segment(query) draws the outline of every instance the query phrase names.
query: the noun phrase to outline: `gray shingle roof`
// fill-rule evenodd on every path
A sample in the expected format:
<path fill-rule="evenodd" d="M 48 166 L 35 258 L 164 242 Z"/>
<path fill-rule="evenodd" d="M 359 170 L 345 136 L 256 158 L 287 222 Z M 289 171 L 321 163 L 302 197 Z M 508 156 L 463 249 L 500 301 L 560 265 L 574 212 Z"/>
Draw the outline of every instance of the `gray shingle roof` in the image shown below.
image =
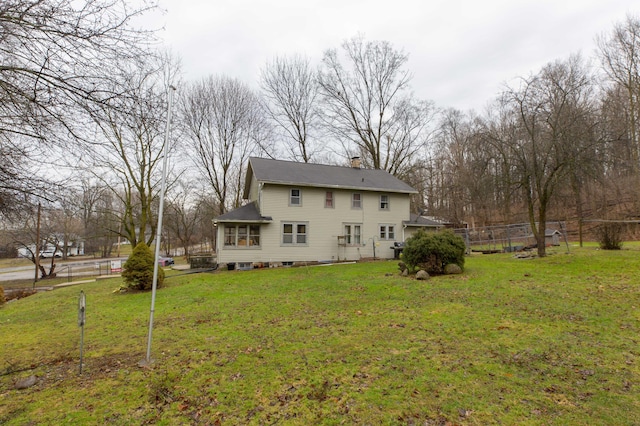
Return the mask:
<path fill-rule="evenodd" d="M 403 225 L 410 227 L 436 227 L 440 228 L 445 226 L 442 223 L 413 213 L 411 213 L 409 221 L 403 221 Z"/>
<path fill-rule="evenodd" d="M 253 202 L 246 205 L 228 212 L 222 215 L 215 218 L 215 222 L 249 222 L 253 223 L 264 222 L 269 222 L 273 219 L 270 217 L 261 216 L 258 210 L 256 203 Z"/>
<path fill-rule="evenodd" d="M 249 161 L 245 187 L 245 198 L 247 197 L 252 175 L 260 182 L 296 186 L 305 186 L 335 188 L 403 193 L 418 193 L 415 189 L 384 170 L 364 169 L 359 169 L 348 167 L 286 161 L 252 157 Z"/>

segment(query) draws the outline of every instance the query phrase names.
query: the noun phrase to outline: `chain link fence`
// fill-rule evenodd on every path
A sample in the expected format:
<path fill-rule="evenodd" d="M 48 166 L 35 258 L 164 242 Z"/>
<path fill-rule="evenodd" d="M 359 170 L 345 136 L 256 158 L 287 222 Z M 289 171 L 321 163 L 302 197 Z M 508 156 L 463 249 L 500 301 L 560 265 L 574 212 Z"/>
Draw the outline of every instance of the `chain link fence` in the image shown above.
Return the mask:
<path fill-rule="evenodd" d="M 455 229 L 455 233 L 463 237 L 466 244 L 468 253 L 475 252 L 489 253 L 510 252 L 514 252 L 532 249 L 537 246 L 536 239 L 529 223 L 524 223 L 516 224 L 469 228 L 461 228 Z M 545 239 L 546 246 L 558 246 L 562 244 L 568 244 L 566 226 L 564 222 L 560 221 L 546 222 Z"/>

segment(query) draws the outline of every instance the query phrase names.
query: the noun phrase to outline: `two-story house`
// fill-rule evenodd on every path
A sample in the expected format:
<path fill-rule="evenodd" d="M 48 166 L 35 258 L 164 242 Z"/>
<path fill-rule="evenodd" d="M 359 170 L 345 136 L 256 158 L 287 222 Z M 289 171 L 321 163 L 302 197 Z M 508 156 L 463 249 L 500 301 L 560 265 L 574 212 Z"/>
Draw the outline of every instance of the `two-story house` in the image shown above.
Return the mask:
<path fill-rule="evenodd" d="M 359 161 L 355 158 L 351 167 L 332 166 L 257 158 L 249 158 L 243 197 L 250 203 L 216 218 L 218 264 L 236 264 L 240 267 L 249 267 L 256 264 L 285 265 L 304 262 L 328 262 L 346 260 L 356 260 L 366 257 L 392 258 L 394 242 L 402 241 L 418 227 L 429 226 L 410 214 L 410 196 L 418 191 L 385 171 L 360 168 Z"/>

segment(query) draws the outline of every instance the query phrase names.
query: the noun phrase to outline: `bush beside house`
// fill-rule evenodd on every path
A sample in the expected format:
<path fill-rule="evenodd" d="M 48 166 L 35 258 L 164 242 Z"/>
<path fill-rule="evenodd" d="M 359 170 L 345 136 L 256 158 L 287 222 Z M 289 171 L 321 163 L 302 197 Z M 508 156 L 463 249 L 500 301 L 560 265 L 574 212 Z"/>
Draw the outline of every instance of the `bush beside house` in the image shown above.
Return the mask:
<path fill-rule="evenodd" d="M 421 230 L 406 240 L 402 255 L 403 260 L 412 272 L 418 269 L 424 270 L 430 274 L 443 274 L 447 265 L 452 264 L 458 265 L 462 270 L 464 267 L 465 243 L 463 239 L 450 230 L 445 230 L 434 233 L 428 233 Z"/>

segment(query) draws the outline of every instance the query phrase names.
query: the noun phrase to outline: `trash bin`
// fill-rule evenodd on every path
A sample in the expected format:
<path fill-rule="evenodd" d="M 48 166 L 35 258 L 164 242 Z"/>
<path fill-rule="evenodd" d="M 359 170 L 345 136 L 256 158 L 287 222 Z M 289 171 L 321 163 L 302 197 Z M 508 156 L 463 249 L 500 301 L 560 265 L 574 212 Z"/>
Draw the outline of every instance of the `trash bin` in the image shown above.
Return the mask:
<path fill-rule="evenodd" d="M 227 269 L 230 271 L 235 269 L 235 265 L 237 264 L 234 263 L 227 263 Z"/>

